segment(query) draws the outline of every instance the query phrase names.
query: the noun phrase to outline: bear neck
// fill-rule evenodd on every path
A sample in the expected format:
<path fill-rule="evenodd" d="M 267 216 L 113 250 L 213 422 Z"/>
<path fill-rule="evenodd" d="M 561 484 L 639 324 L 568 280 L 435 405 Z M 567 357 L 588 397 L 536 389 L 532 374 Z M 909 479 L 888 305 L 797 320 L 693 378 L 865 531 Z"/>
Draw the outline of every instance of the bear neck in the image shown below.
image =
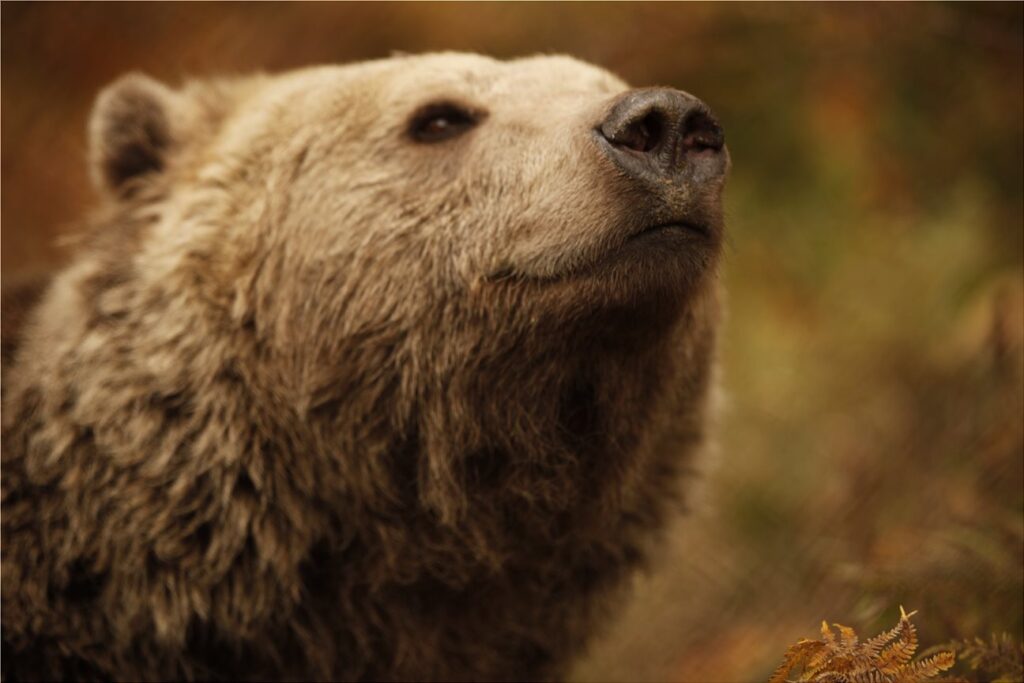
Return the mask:
<path fill-rule="evenodd" d="M 526 548 L 556 554 L 620 537 L 620 551 L 639 558 L 643 532 L 659 527 L 666 503 L 673 501 L 678 475 L 702 440 L 706 397 L 711 374 L 716 312 L 714 282 L 710 279 L 705 288 L 666 306 L 661 302 L 592 311 L 575 319 L 526 315 L 527 322 L 509 327 L 500 306 L 489 309 L 491 316 L 457 311 L 458 321 L 440 316 L 421 333 L 388 340 L 387 351 L 362 349 L 365 357 L 381 359 L 377 381 L 353 390 L 353 378 L 336 379 L 310 410 L 310 422 L 323 449 L 344 473 L 338 476 L 349 486 L 362 481 L 355 515 L 416 539 L 409 547 L 443 549 L 444 561 L 429 561 L 428 573 L 441 565 L 457 573 L 473 566 L 507 567 Z M 408 567 L 424 564 L 427 554 L 403 559 Z M 387 358 L 418 359 L 417 363 L 386 363 Z"/>

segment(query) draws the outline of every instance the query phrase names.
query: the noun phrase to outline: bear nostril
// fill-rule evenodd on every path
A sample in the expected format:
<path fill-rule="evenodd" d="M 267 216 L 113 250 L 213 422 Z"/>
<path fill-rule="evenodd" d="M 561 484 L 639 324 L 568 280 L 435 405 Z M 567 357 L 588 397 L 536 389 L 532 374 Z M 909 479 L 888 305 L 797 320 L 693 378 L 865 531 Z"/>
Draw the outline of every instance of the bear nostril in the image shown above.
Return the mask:
<path fill-rule="evenodd" d="M 691 113 L 684 122 L 682 129 L 683 138 L 682 145 L 684 150 L 700 152 L 705 150 L 720 151 L 724 145 L 724 132 L 716 120 L 706 111 L 698 110 Z"/>
<path fill-rule="evenodd" d="M 605 152 L 621 171 L 641 181 L 679 180 L 689 182 L 700 182 L 723 175 L 728 165 L 724 135 L 717 119 L 705 103 L 686 93 L 666 88 L 651 88 L 626 92 L 613 101 L 604 119 L 595 130 Z"/>
<path fill-rule="evenodd" d="M 644 153 L 651 151 L 659 145 L 662 135 L 663 123 L 658 113 L 652 112 L 626 126 L 610 140 L 618 146 Z"/>

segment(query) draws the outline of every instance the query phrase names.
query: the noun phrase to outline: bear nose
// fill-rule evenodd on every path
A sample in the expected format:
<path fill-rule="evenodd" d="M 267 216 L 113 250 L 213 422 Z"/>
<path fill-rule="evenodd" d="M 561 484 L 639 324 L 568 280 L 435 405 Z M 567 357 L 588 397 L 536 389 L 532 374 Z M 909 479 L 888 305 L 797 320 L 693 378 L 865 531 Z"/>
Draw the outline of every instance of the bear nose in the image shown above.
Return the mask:
<path fill-rule="evenodd" d="M 648 88 L 627 92 L 614 102 L 607 116 L 596 130 L 606 144 L 611 157 L 621 169 L 639 180 L 662 181 L 679 179 L 703 182 L 720 176 L 725 172 L 727 162 L 724 147 L 724 134 L 718 120 L 704 102 L 684 92 L 666 88 Z"/>

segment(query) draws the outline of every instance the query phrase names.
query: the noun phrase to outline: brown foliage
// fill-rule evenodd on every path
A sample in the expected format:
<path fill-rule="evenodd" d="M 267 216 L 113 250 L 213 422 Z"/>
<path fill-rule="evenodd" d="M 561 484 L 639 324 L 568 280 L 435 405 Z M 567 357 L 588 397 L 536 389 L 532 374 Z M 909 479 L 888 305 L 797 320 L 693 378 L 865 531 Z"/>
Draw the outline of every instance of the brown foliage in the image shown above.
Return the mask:
<path fill-rule="evenodd" d="M 944 651 L 914 659 L 918 644 L 916 629 L 909 618 L 917 612 L 906 613 L 900 606 L 901 618 L 895 627 L 862 643 L 852 628 L 834 623 L 839 634 L 832 631 L 826 622 L 821 623 L 822 640 L 802 640 L 788 649 L 783 662 L 773 674 L 769 683 L 783 683 L 790 680 L 818 683 L 916 683 L 929 680 L 953 667 L 957 658 L 953 652 Z M 790 679 L 786 676 L 799 666 L 802 670 L 798 678 Z"/>
<path fill-rule="evenodd" d="M 1024 642 L 1016 640 L 1007 633 L 992 634 L 987 642 L 979 637 L 957 641 L 941 646 L 959 655 L 961 662 L 966 662 L 974 674 L 974 680 L 992 681 L 996 683 L 1008 683 L 1024 680 Z"/>

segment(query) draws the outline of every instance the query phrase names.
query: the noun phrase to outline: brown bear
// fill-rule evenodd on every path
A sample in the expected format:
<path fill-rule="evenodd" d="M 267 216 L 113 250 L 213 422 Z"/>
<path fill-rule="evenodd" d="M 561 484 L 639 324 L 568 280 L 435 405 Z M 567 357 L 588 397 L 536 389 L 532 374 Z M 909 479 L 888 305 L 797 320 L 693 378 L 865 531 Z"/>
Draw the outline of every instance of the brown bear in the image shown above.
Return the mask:
<path fill-rule="evenodd" d="M 605 71 L 567 57 L 545 56 L 503 62 L 476 55 L 444 53 L 306 69 L 281 75 L 193 82 L 176 91 L 141 75 L 126 76 L 100 94 L 90 124 L 92 170 L 105 202 L 85 228 L 73 258 L 14 329 L 5 329 L 13 359 L 4 367 L 2 507 L 3 676 L 9 681 L 37 679 L 532 680 L 558 678 L 582 648 L 626 578 L 642 561 L 704 436 L 718 306 L 717 266 L 723 235 L 721 194 L 728 162 L 721 129 L 705 103 L 669 88 L 632 89 Z"/>

